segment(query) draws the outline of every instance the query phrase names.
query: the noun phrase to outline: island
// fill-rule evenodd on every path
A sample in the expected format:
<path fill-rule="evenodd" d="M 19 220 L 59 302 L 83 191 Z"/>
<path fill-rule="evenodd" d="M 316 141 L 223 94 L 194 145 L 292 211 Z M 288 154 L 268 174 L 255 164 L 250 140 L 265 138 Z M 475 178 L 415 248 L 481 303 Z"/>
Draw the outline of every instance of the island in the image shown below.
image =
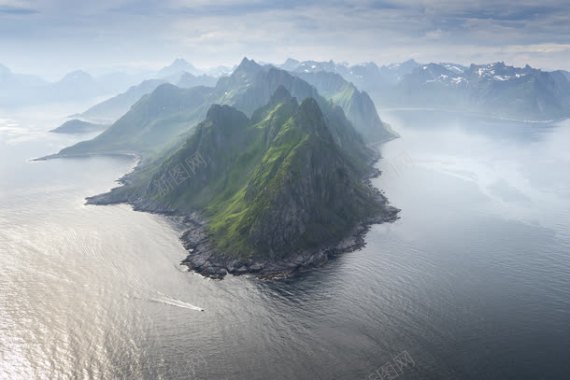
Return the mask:
<path fill-rule="evenodd" d="M 184 89 L 168 84 L 161 85 L 144 97 L 102 134 L 93 139 L 65 149 L 50 158 L 114 152 L 136 154 L 143 157 L 135 170 L 123 177 L 120 186 L 107 193 L 87 198 L 89 204 L 102 205 L 128 203 L 136 210 L 177 216 L 183 219 L 187 228 L 181 238 L 188 255 L 182 264 L 207 277 L 220 279 L 227 275 L 253 274 L 264 279 L 285 278 L 306 269 L 322 265 L 335 255 L 361 248 L 370 224 L 396 221 L 399 210 L 391 206 L 385 196 L 369 181 L 380 173 L 373 165 L 381 156 L 369 144 L 386 141 L 394 136 L 388 126 L 381 121 L 368 95 L 347 84 L 334 82 L 342 97 L 329 89 L 327 98 L 322 97 L 317 88 L 283 70 L 261 66 L 245 58 L 231 76 L 221 78 L 215 88 L 199 87 Z"/>

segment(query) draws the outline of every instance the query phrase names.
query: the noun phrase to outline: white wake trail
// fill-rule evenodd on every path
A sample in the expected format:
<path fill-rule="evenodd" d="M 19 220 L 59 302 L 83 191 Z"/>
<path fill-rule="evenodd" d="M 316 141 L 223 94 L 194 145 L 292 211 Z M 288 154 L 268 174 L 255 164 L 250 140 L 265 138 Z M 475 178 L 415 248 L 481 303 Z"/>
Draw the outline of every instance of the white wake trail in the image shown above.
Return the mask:
<path fill-rule="evenodd" d="M 203 308 L 193 305 L 189 303 L 168 297 L 162 296 L 164 297 L 156 298 L 150 298 L 149 300 L 153 302 L 160 303 L 172 306 L 188 309 L 198 311 L 205 311 Z"/>

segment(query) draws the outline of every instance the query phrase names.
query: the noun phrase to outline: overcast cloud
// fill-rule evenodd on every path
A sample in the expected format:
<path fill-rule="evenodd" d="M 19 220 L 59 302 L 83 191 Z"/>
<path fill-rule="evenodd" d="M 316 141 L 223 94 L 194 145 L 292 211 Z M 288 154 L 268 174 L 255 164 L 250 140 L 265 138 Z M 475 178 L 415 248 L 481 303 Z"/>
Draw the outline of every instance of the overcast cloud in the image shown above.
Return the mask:
<path fill-rule="evenodd" d="M 54 77 L 72 69 L 81 68 L 96 72 L 106 69 L 129 68 L 157 68 L 180 56 L 200 67 L 235 64 L 244 56 L 267 62 L 281 62 L 287 58 L 346 61 L 352 63 L 372 61 L 382 64 L 414 58 L 419 61 L 450 61 L 462 63 L 482 63 L 501 60 L 516 65 L 529 64 L 547 69 L 561 68 L 570 70 L 570 3 L 564 0 L 518 1 L 387 0 L 383 1 L 362 0 L 342 1 L 308 0 L 247 1 L 233 0 L 210 1 L 174 0 L 152 1 L 108 0 L 88 1 L 66 0 L 0 0 L 0 62 L 18 71 L 33 72 Z"/>

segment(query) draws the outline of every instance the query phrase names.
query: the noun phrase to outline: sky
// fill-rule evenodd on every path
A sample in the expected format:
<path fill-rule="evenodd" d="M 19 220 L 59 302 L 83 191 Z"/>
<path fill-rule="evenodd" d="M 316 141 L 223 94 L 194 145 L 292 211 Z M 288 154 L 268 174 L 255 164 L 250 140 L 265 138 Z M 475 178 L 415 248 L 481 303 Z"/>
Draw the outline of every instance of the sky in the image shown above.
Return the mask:
<path fill-rule="evenodd" d="M 486 0 L 352 0 L 348 1 L 326 0 L 219 0 L 215 1 L 199 0 L 0 0 L 0 62 L 17 72 L 32 73 L 54 78 L 74 69 L 83 69 L 94 73 L 118 70 L 143 70 L 160 68 L 179 56 L 201 68 L 236 64 L 245 56 L 263 62 L 281 63 L 288 57 L 304 60 L 332 60 L 351 63 L 372 62 L 387 64 L 413 58 L 420 62 L 486 63 L 500 61 L 516 65 L 528 64 L 545 69 L 570 69 L 570 0 L 516 1 Z"/>

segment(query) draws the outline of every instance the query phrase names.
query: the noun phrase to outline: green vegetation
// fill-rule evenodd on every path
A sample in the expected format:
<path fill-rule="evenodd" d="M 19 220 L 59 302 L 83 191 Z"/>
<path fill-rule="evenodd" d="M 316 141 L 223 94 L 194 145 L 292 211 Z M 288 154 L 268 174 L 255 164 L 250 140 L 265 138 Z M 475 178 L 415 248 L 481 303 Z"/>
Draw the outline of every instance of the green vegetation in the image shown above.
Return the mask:
<path fill-rule="evenodd" d="M 322 110 L 317 100 L 307 97 L 301 104 L 281 85 L 271 97 L 269 103 L 253 112 L 251 118 L 232 107 L 215 105 L 208 110 L 205 120 L 197 126 L 195 133 L 182 144 L 164 156 L 134 172 L 123 187 L 114 190 L 106 196 L 108 200 L 128 201 L 145 210 L 171 210 L 182 215 L 199 210 L 208 220 L 207 231 L 214 246 L 226 255 L 239 258 L 255 257 L 278 258 L 288 254 L 340 241 L 357 224 L 377 214 L 382 208 L 381 200 L 361 181 L 370 172 L 369 162 L 373 157 L 339 109 L 327 104 Z"/>

